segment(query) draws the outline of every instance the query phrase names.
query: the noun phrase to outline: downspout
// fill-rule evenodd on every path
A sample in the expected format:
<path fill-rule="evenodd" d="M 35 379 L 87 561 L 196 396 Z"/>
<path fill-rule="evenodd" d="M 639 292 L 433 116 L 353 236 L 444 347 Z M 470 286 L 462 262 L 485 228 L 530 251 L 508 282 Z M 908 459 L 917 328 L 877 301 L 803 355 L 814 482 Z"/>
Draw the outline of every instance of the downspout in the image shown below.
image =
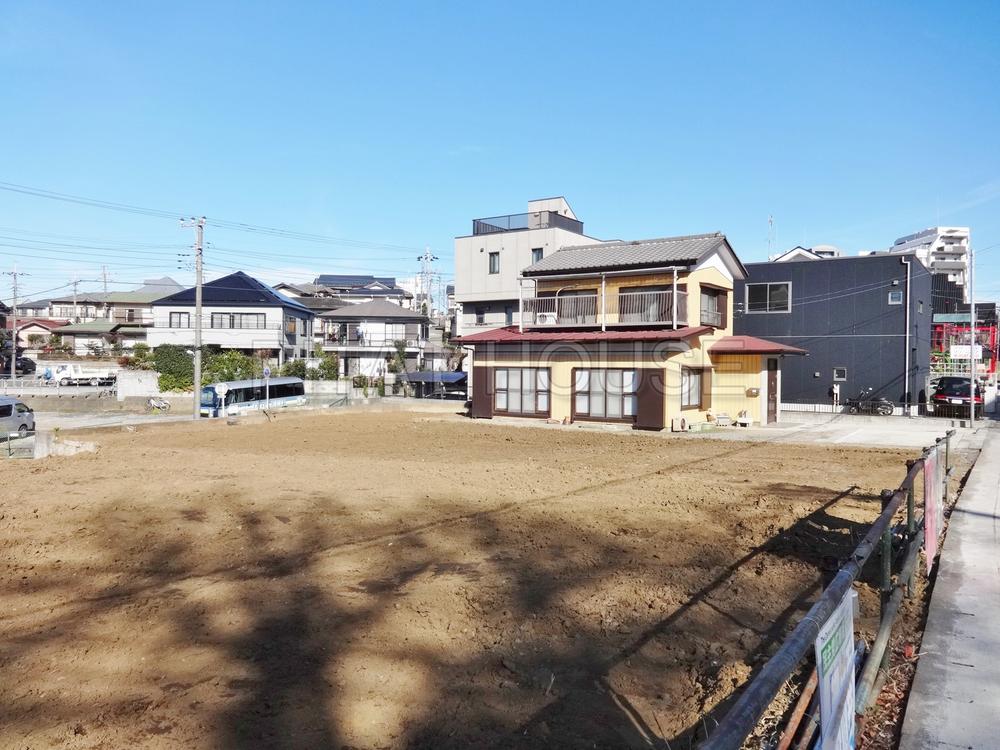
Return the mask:
<path fill-rule="evenodd" d="M 904 385 L 904 414 L 910 417 L 910 383 L 911 379 L 910 370 L 910 317 L 911 295 L 911 262 L 909 258 L 905 257 L 901 257 L 901 262 L 907 266 L 906 279 L 905 342 L 905 362 Z"/>
<path fill-rule="evenodd" d="M 677 321 L 678 301 L 677 294 L 677 271 L 675 267 L 673 271 L 672 286 L 672 327 L 675 331 L 678 328 Z"/>
<path fill-rule="evenodd" d="M 519 333 L 523 333 L 523 296 L 522 283 L 523 277 L 518 275 L 518 292 L 519 314 L 518 327 L 519 325 Z"/>
<path fill-rule="evenodd" d="M 606 274 L 602 273 L 601 276 L 601 328 L 602 332 L 606 331 Z"/>

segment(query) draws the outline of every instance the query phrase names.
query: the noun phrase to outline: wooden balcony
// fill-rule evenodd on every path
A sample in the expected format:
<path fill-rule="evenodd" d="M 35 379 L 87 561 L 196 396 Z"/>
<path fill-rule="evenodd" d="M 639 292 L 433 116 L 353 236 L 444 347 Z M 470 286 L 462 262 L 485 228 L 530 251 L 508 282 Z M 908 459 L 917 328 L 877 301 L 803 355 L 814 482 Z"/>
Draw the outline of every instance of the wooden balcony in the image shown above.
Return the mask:
<path fill-rule="evenodd" d="M 675 320 L 674 291 L 652 291 L 607 292 L 602 303 L 602 294 L 559 295 L 523 297 L 521 303 L 521 320 L 524 328 L 578 328 L 638 326 L 674 326 L 680 327 L 687 325 L 687 292 L 677 292 Z"/>

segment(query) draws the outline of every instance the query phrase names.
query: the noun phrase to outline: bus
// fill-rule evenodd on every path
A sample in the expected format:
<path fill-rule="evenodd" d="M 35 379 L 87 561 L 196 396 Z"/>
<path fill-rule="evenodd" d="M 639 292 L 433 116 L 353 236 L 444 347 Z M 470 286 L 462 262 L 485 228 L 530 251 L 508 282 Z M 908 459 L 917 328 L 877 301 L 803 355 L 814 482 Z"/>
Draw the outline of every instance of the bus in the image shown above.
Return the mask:
<path fill-rule="evenodd" d="M 202 417 L 218 417 L 244 414 L 255 411 L 306 405 L 306 400 L 303 379 L 291 377 L 278 377 L 267 380 L 261 379 L 221 382 L 202 387 L 200 413 Z"/>

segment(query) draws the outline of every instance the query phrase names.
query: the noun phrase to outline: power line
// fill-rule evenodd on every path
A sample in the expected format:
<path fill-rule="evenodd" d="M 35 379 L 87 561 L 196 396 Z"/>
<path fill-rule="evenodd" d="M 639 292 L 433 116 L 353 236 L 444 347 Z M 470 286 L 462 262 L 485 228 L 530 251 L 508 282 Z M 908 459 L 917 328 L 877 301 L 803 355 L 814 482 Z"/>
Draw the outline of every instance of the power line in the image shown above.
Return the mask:
<path fill-rule="evenodd" d="M 381 249 L 396 250 L 423 250 L 416 247 L 343 238 L 228 220 L 212 217 L 211 222 L 212 226 L 217 228 L 278 237 L 294 240 L 338 245 L 375 250 Z M 54 191 L 13 183 L 0 181 L 0 190 L 46 199 L 132 214 L 174 220 L 186 213 L 138 206 Z"/>

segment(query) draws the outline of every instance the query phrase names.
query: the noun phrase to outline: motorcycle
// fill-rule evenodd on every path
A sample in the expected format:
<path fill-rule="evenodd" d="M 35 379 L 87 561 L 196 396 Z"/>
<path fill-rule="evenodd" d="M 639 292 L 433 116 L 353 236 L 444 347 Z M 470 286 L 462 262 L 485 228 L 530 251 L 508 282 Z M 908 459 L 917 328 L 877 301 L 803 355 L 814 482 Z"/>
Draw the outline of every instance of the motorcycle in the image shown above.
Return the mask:
<path fill-rule="evenodd" d="M 846 402 L 847 409 L 850 414 L 856 414 L 863 413 L 884 416 L 892 415 L 894 411 L 895 406 L 893 402 L 881 396 L 873 398 L 871 395 L 874 389 L 872 386 L 861 391 L 857 397 L 853 398 L 848 398 Z"/>

